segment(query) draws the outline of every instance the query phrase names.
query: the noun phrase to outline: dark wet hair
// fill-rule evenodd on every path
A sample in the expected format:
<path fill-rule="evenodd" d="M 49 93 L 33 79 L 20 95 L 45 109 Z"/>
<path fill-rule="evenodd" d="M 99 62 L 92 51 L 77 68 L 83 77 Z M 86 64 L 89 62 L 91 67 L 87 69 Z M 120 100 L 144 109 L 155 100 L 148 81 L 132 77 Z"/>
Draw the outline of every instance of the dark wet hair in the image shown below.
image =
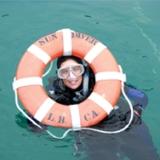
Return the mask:
<path fill-rule="evenodd" d="M 62 56 L 58 58 L 57 61 L 57 68 L 60 68 L 61 64 L 66 61 L 66 60 L 71 59 L 75 61 L 80 64 L 83 64 L 82 60 L 80 58 L 73 56 Z"/>

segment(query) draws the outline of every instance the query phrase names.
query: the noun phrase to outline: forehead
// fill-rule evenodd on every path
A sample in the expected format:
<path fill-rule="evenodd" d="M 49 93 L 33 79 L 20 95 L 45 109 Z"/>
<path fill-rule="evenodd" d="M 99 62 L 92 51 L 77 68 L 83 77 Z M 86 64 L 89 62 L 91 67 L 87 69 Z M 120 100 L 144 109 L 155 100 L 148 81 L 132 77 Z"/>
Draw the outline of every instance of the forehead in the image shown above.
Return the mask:
<path fill-rule="evenodd" d="M 60 67 L 67 67 L 73 65 L 75 65 L 80 64 L 75 61 L 76 60 L 69 59 L 68 59 L 62 63 Z"/>

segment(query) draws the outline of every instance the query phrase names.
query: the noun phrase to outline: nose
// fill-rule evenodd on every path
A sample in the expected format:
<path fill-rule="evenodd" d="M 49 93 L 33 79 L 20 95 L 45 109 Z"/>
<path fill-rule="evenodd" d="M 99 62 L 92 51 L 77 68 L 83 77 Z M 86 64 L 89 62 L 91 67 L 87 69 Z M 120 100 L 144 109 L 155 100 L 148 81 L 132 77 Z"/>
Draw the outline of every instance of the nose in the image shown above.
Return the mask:
<path fill-rule="evenodd" d="M 69 73 L 68 80 L 75 80 L 77 78 L 72 72 L 71 70 Z"/>

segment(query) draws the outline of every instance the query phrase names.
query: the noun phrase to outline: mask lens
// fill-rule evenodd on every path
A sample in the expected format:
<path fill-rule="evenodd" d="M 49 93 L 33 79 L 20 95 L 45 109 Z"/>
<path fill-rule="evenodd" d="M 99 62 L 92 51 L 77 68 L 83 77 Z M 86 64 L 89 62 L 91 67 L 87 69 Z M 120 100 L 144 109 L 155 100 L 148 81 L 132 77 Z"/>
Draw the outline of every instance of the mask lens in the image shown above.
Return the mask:
<path fill-rule="evenodd" d="M 76 66 L 72 66 L 72 72 L 75 76 L 79 76 L 83 74 L 84 70 L 84 69 L 83 65 L 74 65 Z"/>
<path fill-rule="evenodd" d="M 58 77 L 62 79 L 66 79 L 68 77 L 69 73 L 69 67 L 65 68 L 60 68 L 58 71 Z"/>

